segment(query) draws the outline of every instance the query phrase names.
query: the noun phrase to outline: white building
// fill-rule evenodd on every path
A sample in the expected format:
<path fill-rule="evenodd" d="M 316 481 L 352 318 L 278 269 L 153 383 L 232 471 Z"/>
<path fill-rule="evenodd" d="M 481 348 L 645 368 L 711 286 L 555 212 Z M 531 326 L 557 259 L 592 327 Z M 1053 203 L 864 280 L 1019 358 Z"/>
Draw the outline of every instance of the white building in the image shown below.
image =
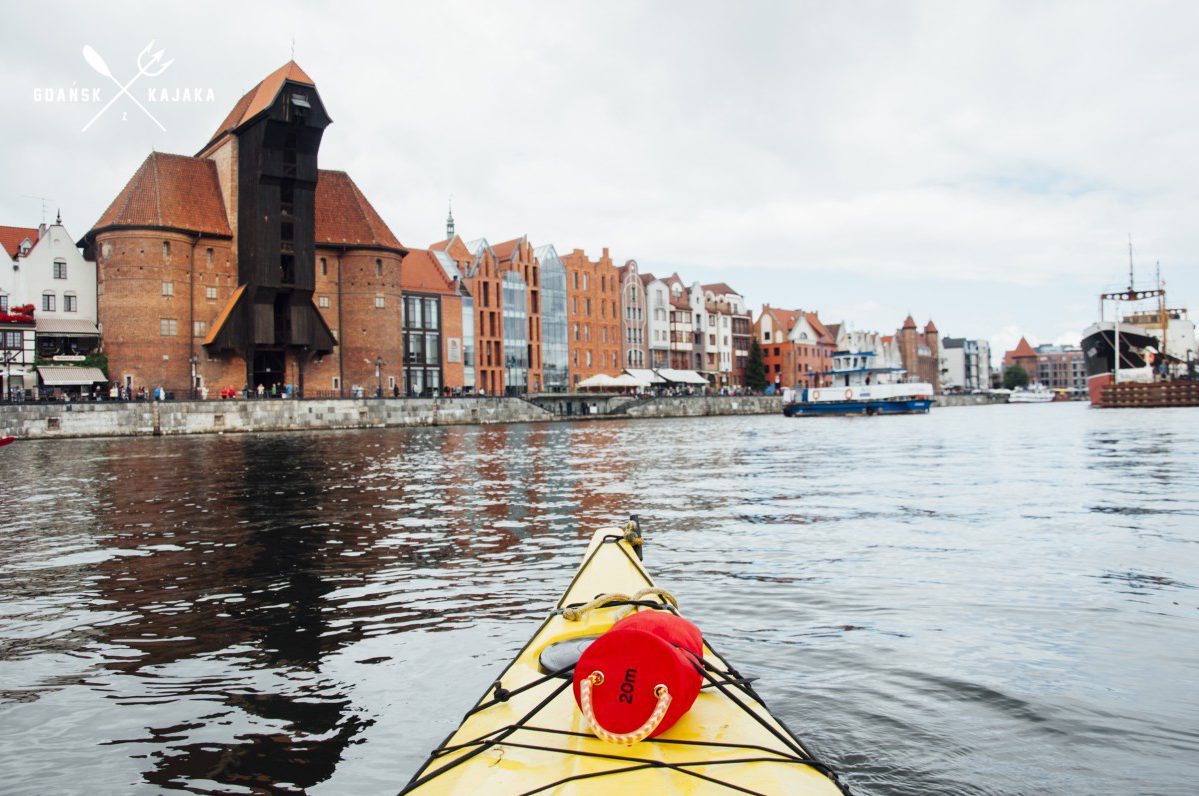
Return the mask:
<path fill-rule="evenodd" d="M 941 386 L 943 391 L 956 391 L 971 392 L 977 390 L 986 390 L 990 388 L 990 351 L 988 341 L 946 337 L 941 343 L 940 349 L 942 382 Z"/>
<path fill-rule="evenodd" d="M 647 316 L 646 320 L 647 342 L 649 357 L 648 367 L 654 369 L 670 367 L 671 305 L 671 290 L 669 285 L 650 274 L 642 274 L 640 277 L 645 289 Z"/>
<path fill-rule="evenodd" d="M 99 347 L 99 332 L 97 328 L 97 277 L 96 264 L 85 259 L 59 218 L 51 225 L 42 224 L 38 228 L 0 227 L 8 267 L 0 267 L 0 311 L 23 305 L 34 305 L 36 324 L 36 352 L 41 359 L 74 366 Z M 73 383 L 54 379 L 55 386 L 89 386 L 94 381 L 104 381 L 104 375 L 98 370 L 83 373 L 79 367 L 72 367 Z M 10 386 L 32 388 L 39 382 L 30 368 L 25 368 L 19 386 L 12 372 L 6 380 Z"/>

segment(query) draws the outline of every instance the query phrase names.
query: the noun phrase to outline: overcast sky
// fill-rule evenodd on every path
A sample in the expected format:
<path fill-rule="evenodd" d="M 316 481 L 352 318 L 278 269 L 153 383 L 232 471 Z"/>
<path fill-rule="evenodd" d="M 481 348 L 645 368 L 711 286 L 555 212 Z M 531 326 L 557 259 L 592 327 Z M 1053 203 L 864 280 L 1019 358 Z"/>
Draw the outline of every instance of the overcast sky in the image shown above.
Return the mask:
<path fill-rule="evenodd" d="M 1159 259 L 1174 304 L 1199 306 L 1199 7 L 1193 3 L 771 2 L 489 2 L 160 4 L 9 5 L 0 96 L 7 113 L 0 137 L 0 224 L 37 225 L 45 195 L 76 237 L 83 235 L 151 150 L 195 155 L 240 95 L 291 56 L 312 76 L 334 121 L 321 144 L 320 165 L 348 171 L 405 245 L 425 246 L 443 237 L 447 198 L 452 194 L 460 235 L 502 241 L 526 233 L 536 243 L 636 259 L 643 269 L 732 284 L 752 303 L 820 310 L 822 319 L 891 331 L 908 315 L 935 320 L 943 335 L 985 337 L 1002 350 L 1024 333 L 1035 343 L 1075 341 L 1096 313 L 1098 291 L 1126 282 L 1129 233 L 1146 283 Z M 167 128 L 163 131 L 123 96 L 87 132 L 81 129 L 118 90 L 81 56 L 90 44 L 122 84 L 137 73 L 136 56 L 152 39 L 172 63 L 163 74 L 140 79 L 129 91 Z M 36 89 L 101 88 L 102 103 L 37 102 Z M 212 89 L 213 102 L 147 103 L 150 90 Z"/>

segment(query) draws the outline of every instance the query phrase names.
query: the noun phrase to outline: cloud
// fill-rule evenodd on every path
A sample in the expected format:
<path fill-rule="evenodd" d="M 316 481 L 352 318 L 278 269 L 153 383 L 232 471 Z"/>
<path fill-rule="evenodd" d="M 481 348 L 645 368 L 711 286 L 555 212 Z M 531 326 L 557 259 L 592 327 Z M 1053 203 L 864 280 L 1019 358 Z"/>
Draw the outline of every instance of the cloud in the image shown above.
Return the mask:
<path fill-rule="evenodd" d="M 446 200 L 452 194 L 461 233 L 500 240 L 522 234 L 565 250 L 611 246 L 614 258 L 666 264 L 688 280 L 722 278 L 745 290 L 751 301 L 855 313 L 858 327 L 894 328 L 910 310 L 957 337 L 1019 327 L 1048 341 L 1090 321 L 1093 295 L 1125 276 L 1129 232 L 1145 265 L 1159 258 L 1179 304 L 1199 292 L 1199 233 L 1192 224 L 1199 195 L 1199 108 L 1185 101 L 1199 82 L 1199 9 L 1190 4 L 885 2 L 817 3 L 399 3 L 356 6 L 352 14 L 330 4 L 211 3 L 198 15 L 181 6 L 128 3 L 80 7 L 46 27 L 36 6 L 10 8 L 10 28 L 23 31 L 0 54 L 6 78 L 0 96 L 10 114 L 0 166 L 10 190 L 0 197 L 0 223 L 33 224 L 40 207 L 23 193 L 55 197 L 76 235 L 97 218 L 151 148 L 193 154 L 242 92 L 289 57 L 291 39 L 335 120 L 322 143 L 321 165 L 348 170 L 404 243 L 423 245 L 442 237 Z M 217 103 L 162 106 L 165 134 L 137 113 L 105 119 L 85 135 L 79 132 L 90 108 L 33 104 L 32 88 L 95 81 L 79 53 L 90 42 L 123 74 L 150 38 L 177 60 L 169 75 L 183 85 L 214 87 Z"/>

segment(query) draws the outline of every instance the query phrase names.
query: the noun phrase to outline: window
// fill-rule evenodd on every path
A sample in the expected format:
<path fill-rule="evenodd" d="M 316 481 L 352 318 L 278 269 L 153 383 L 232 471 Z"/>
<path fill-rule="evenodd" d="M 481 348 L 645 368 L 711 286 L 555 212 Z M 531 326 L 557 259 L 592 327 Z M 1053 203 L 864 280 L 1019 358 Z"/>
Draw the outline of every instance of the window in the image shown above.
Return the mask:
<path fill-rule="evenodd" d="M 383 267 L 382 260 L 377 258 L 375 261 L 375 273 L 377 277 L 381 277 L 383 274 Z"/>
<path fill-rule="evenodd" d="M 217 288 L 213 286 L 210 286 L 205 288 L 205 294 L 206 300 L 211 301 L 215 301 L 217 298 Z"/>
<path fill-rule="evenodd" d="M 586 365 L 588 368 L 592 367 L 592 352 L 587 350 L 586 355 Z"/>
<path fill-rule="evenodd" d="M 0 312 L 7 312 L 9 308 L 9 297 L 6 295 L 0 295 Z"/>
<path fill-rule="evenodd" d="M 163 241 L 162 248 L 162 252 L 164 261 L 169 261 L 170 257 L 170 245 L 169 241 Z"/>
<path fill-rule="evenodd" d="M 55 260 L 53 264 L 53 278 L 58 279 L 67 279 L 67 265 L 65 261 L 59 260 Z"/>
<path fill-rule="evenodd" d="M 64 294 L 64 312 L 78 312 L 77 295 L 72 293 Z"/>
<path fill-rule="evenodd" d="M 207 322 L 200 320 L 193 321 L 193 337 L 203 337 L 206 335 L 207 327 Z"/>
<path fill-rule="evenodd" d="M 45 293 L 42 297 L 42 310 L 45 312 L 51 312 L 56 311 L 56 294 L 52 293 Z"/>
<path fill-rule="evenodd" d="M 336 390 L 340 390 L 340 378 L 335 376 L 332 379 L 332 389 Z"/>
<path fill-rule="evenodd" d="M 376 308 L 385 308 L 385 299 L 383 295 L 376 295 L 375 299 L 374 304 Z"/>
<path fill-rule="evenodd" d="M 591 299 L 587 298 L 585 301 L 585 314 L 590 317 L 591 314 Z"/>
<path fill-rule="evenodd" d="M 329 296 L 320 296 L 318 299 L 318 306 L 323 309 L 328 309 L 330 305 Z"/>
<path fill-rule="evenodd" d="M 171 318 L 160 318 L 160 336 L 173 336 L 177 335 L 177 319 Z"/>
<path fill-rule="evenodd" d="M 280 279 L 282 284 L 295 284 L 295 259 L 294 254 L 289 254 L 285 253 L 280 255 Z"/>
<path fill-rule="evenodd" d="M 586 290 L 589 288 L 588 279 L 588 274 L 584 273 L 583 276 L 583 289 Z"/>
<path fill-rule="evenodd" d="M 319 261 L 320 265 L 320 271 L 322 276 L 327 276 L 327 262 L 326 258 L 322 257 Z"/>
<path fill-rule="evenodd" d="M 161 295 L 169 297 L 174 295 L 173 285 L 173 281 L 163 281 L 161 287 Z"/>
<path fill-rule="evenodd" d="M 205 253 L 206 267 L 211 268 L 213 264 L 213 257 L 214 253 L 212 248 L 207 248 Z"/>
<path fill-rule="evenodd" d="M 9 331 L 5 332 L 0 332 L 0 348 L 12 350 L 19 350 L 23 348 L 23 334 L 19 331 Z"/>

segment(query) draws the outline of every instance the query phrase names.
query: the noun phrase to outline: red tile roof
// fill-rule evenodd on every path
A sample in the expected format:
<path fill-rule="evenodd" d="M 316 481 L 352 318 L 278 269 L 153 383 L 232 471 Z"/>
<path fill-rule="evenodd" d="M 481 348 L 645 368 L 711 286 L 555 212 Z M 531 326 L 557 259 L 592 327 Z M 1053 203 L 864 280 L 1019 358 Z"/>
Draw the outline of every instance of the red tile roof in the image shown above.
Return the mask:
<path fill-rule="evenodd" d="M 458 292 L 452 280 L 440 265 L 436 257 L 431 251 L 423 249 L 412 249 L 403 259 L 400 270 L 401 289 L 405 291 L 457 295 Z"/>
<path fill-rule="evenodd" d="M 643 285 L 647 286 L 657 278 L 651 273 L 641 273 L 639 277 Z"/>
<path fill-rule="evenodd" d="M 785 310 L 767 306 L 763 310 L 770 314 L 776 323 L 783 329 L 784 333 L 789 334 L 798 319 L 804 312 L 796 310 Z"/>
<path fill-rule="evenodd" d="M 804 316 L 819 338 L 826 338 L 831 342 L 835 342 L 827 329 L 820 320 L 817 313 L 812 312 L 808 313 L 804 313 Z"/>
<path fill-rule="evenodd" d="M 315 201 L 316 207 L 315 238 L 317 245 L 326 244 L 341 246 L 376 247 L 404 251 L 402 245 L 347 173 L 341 171 L 319 170 Z"/>
<path fill-rule="evenodd" d="M 292 60 L 267 76 L 242 97 L 238 101 L 205 146 L 205 150 L 226 133 L 235 129 L 264 111 L 272 105 L 286 81 L 315 86 L 313 80 Z"/>
<path fill-rule="evenodd" d="M 491 247 L 497 261 L 503 261 L 511 259 L 518 246 L 524 242 L 524 236 L 497 244 Z"/>
<path fill-rule="evenodd" d="M 215 164 L 211 160 L 155 152 L 148 157 L 92 228 L 90 235 L 111 227 L 170 228 L 216 236 L 231 236 Z"/>
<path fill-rule="evenodd" d="M 909 314 L 905 320 L 902 327 L 904 329 L 916 329 L 916 324 L 914 320 L 910 314 Z"/>
<path fill-rule="evenodd" d="M 938 331 L 931 318 L 926 325 L 924 330 L 926 334 L 931 333 L 937 333 Z"/>
<path fill-rule="evenodd" d="M 1031 346 L 1026 339 L 1022 336 L 1015 349 L 1005 354 L 1005 359 L 1010 358 L 1012 359 L 1037 356 L 1036 352 Z"/>
<path fill-rule="evenodd" d="M 20 245 L 27 237 L 31 243 L 36 244 L 39 238 L 39 230 L 35 228 L 27 228 L 7 226 L 0 226 L 0 244 L 11 258 L 15 259 L 18 254 Z"/>

